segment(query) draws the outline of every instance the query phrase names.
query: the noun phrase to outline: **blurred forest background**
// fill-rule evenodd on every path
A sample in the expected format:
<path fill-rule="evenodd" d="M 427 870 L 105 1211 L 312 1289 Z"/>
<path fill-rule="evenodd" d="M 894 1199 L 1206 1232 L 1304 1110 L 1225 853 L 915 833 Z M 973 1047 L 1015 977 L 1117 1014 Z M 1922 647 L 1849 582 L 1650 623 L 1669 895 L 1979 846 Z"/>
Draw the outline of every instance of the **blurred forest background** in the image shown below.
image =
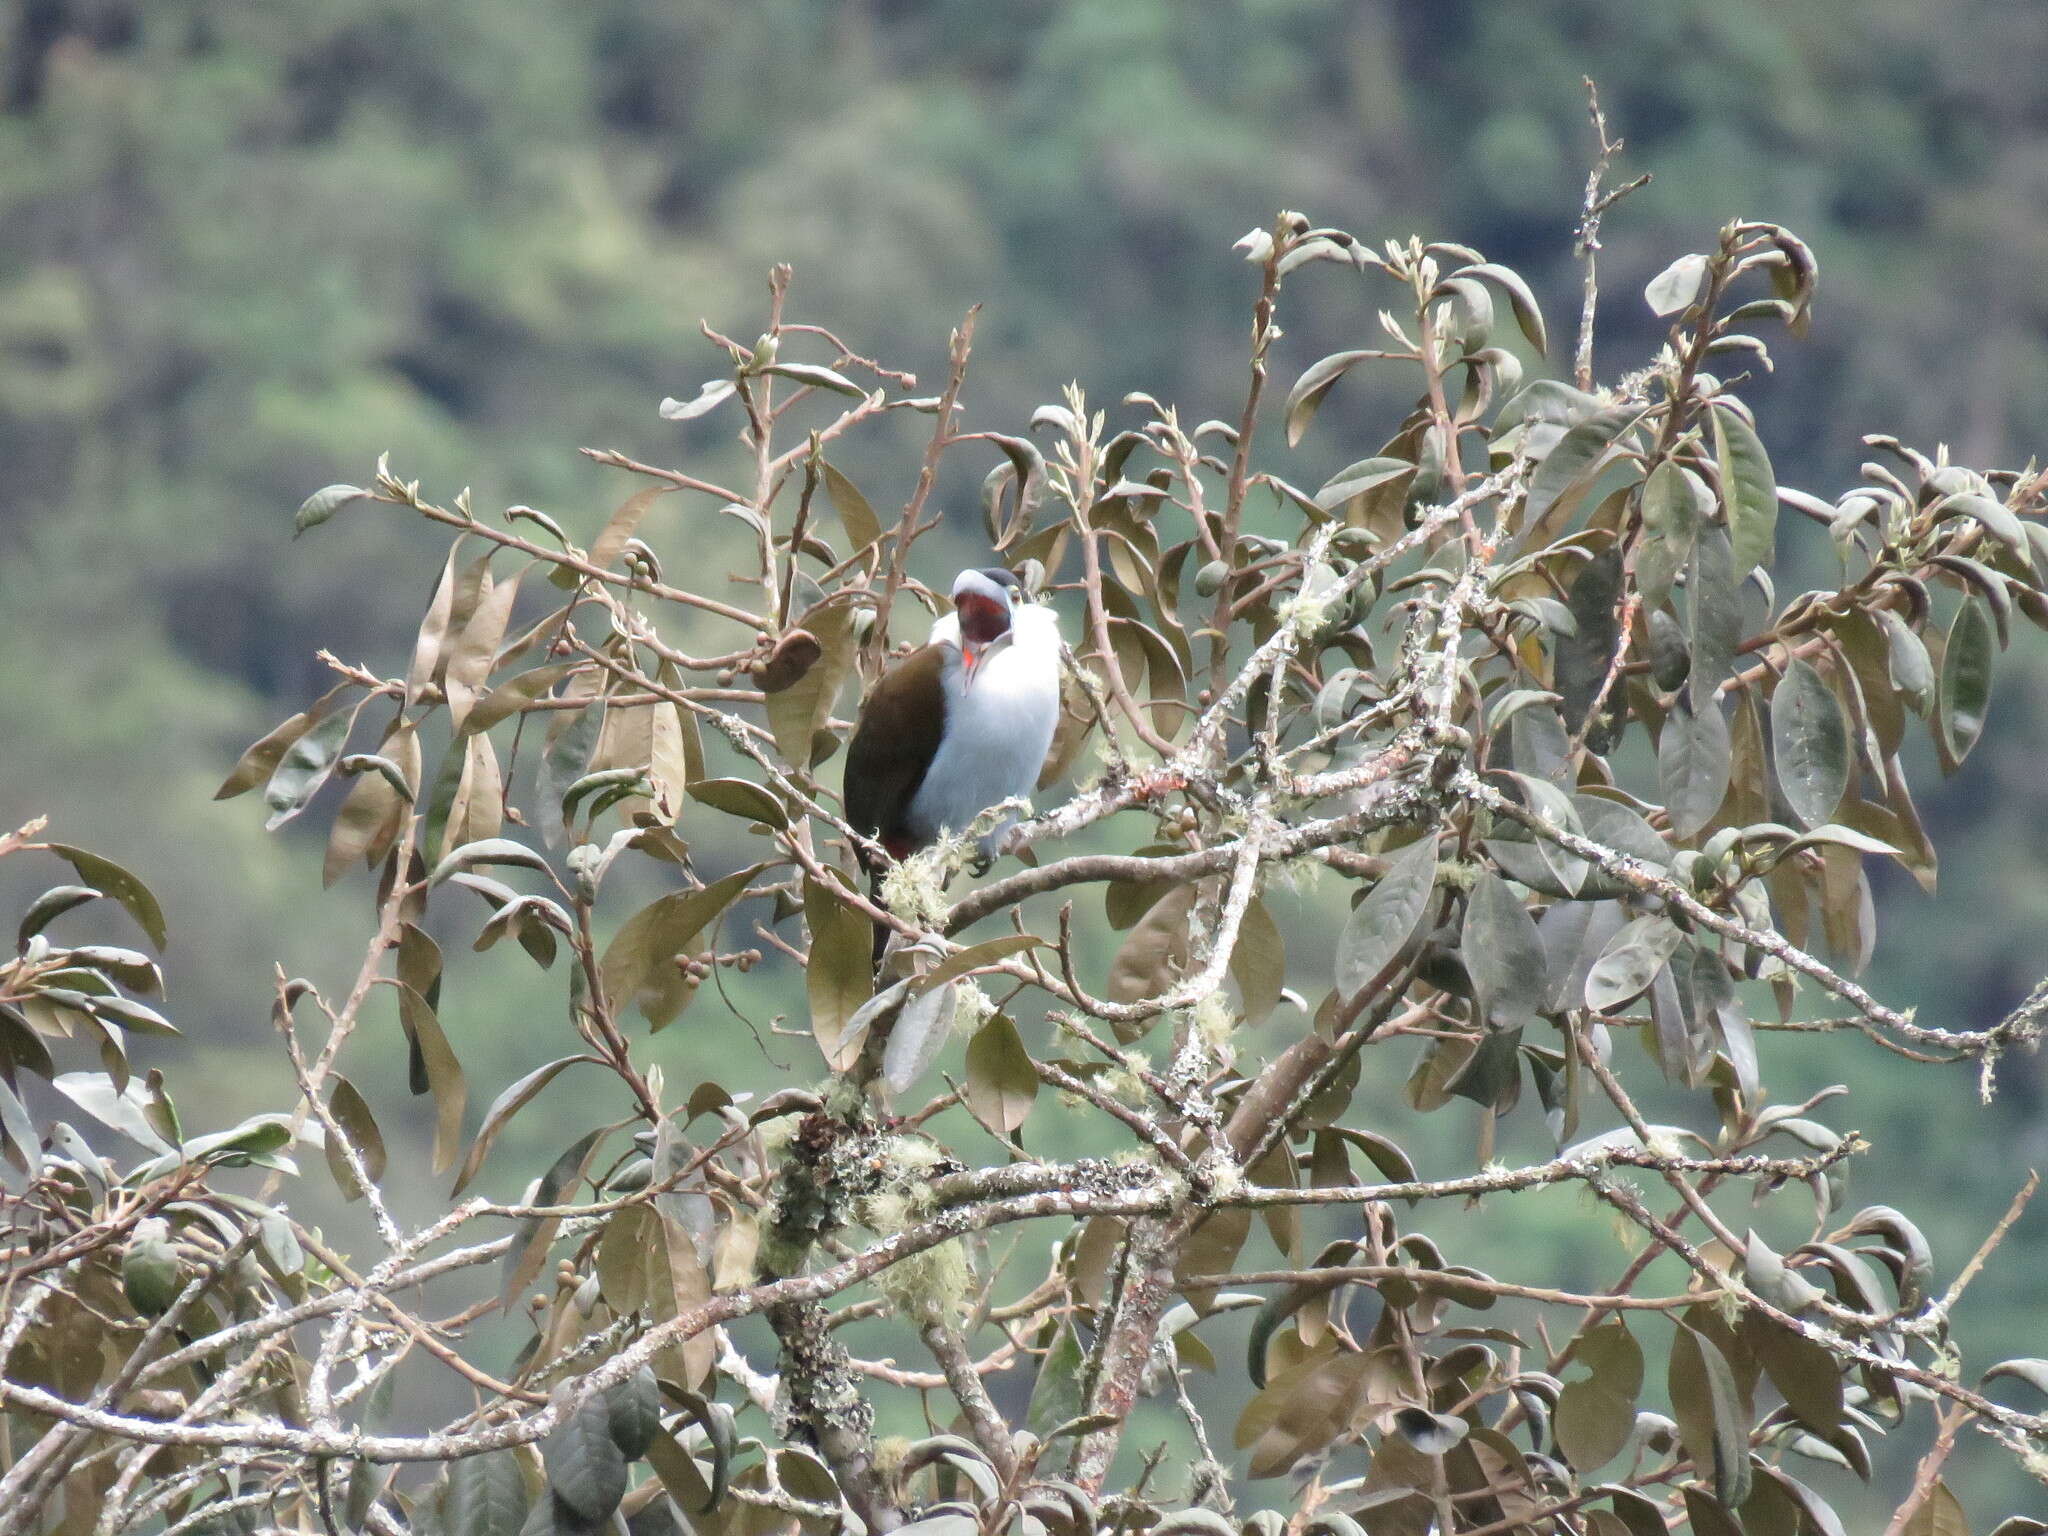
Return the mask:
<path fill-rule="evenodd" d="M 428 531 L 361 509 L 293 546 L 291 511 L 316 486 L 365 479 L 379 451 L 441 502 L 469 483 L 479 508 L 538 505 L 587 539 L 628 487 L 574 452 L 595 445 L 660 462 L 730 462 L 730 419 L 670 425 L 654 409 L 715 371 L 697 321 L 753 336 L 771 261 L 795 264 L 792 312 L 936 387 L 948 328 L 983 301 L 967 422 L 1010 432 L 1074 378 L 1103 406 L 1141 387 L 1197 419 L 1236 414 L 1252 283 L 1229 243 L 1284 205 L 1368 235 L 1458 239 L 1530 275 L 1561 338 L 1579 308 L 1570 242 L 1591 141 L 1581 76 L 1597 78 L 1630 173 L 1656 176 L 1607 221 L 1601 370 L 1639 366 L 1661 334 L 1639 297 L 1644 280 L 1735 215 L 1780 221 L 1812 242 L 1824 274 L 1811 340 L 1777 347 L 1778 373 L 1747 387 L 1781 481 L 1831 498 L 1855 479 L 1865 430 L 2015 468 L 2048 443 L 2048 19 L 2040 0 L 1528 0 L 577 0 L 334 0 L 280 7 L 221 0 L 10 0 L 0 49 L 0 825 L 48 812 L 56 835 L 117 857 L 155 885 L 172 912 L 171 1012 L 185 1027 L 184 1122 L 203 1131 L 288 1098 L 266 1017 L 275 965 L 328 982 L 355 965 L 368 907 L 361 875 L 320 890 L 321 811 L 268 839 L 250 805 L 208 798 L 241 747 L 327 686 L 315 650 L 401 672 L 442 546 Z M 1884 869 L 1876 991 L 1933 1024 L 1988 1023 L 2048 969 L 2048 642 L 2031 635 L 2004 666 L 1985 743 L 1926 810 L 1944 864 L 1938 900 Z M 1942 1251 L 1968 1253 L 2048 1146 L 2043 1060 L 2006 1061 L 1988 1111 L 1972 1074 L 1912 1069 L 1846 1036 L 1771 1037 L 1787 1087 L 1842 1081 L 1888 1175 L 1858 1187 L 1922 1220 Z M 466 933 L 445 942 L 464 976 L 449 1014 L 480 1106 L 563 1037 L 560 986 L 499 953 L 469 958 Z M 2035 1212 L 1968 1297 L 1964 1318 L 2010 1353 L 2048 1354 L 2038 1334 L 2048 1219 Z M 1311 268 L 1287 288 L 1278 381 L 1339 346 L 1370 346 L 1381 294 Z M 1296 483 L 1376 450 L 1406 406 L 1357 375 L 1326 407 Z M 868 438 L 843 459 L 876 506 L 900 505 L 915 478 L 923 417 Z M 497 1181 L 547 1155 L 600 1113 L 561 1089 L 522 1117 Z M 666 1039 L 674 1085 L 749 1047 L 702 1002 Z M 670 561 L 715 559 L 717 546 L 673 511 L 646 535 Z M 786 973 L 734 979 L 755 1023 L 801 1002 Z M 961 563 L 978 557 L 979 516 L 967 471 L 947 485 Z M 806 1046 L 774 1038 L 747 1072 L 815 1076 Z M 1518 1133 L 1540 1156 L 1541 1119 L 1526 1105 Z M 9 898 L 44 871 L 6 870 Z"/>

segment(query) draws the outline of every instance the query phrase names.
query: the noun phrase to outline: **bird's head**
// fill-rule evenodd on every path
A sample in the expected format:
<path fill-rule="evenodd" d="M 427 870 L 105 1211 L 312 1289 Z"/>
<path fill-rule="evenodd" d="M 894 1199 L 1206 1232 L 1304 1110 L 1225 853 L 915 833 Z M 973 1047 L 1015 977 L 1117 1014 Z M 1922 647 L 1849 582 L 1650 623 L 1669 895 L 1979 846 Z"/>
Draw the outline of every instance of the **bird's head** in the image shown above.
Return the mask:
<path fill-rule="evenodd" d="M 967 569 L 958 574 L 951 590 L 958 624 L 963 667 L 970 679 L 987 650 L 1010 633 L 1014 600 L 1022 587 L 1014 573 L 1002 568 Z"/>

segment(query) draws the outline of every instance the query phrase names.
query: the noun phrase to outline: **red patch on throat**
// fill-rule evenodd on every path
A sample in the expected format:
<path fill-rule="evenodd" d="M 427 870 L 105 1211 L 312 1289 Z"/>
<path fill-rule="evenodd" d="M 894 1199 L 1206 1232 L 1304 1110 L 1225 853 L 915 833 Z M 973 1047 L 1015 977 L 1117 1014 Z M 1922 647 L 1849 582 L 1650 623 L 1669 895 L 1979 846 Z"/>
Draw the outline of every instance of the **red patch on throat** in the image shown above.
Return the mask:
<path fill-rule="evenodd" d="M 1007 605 L 978 593 L 969 592 L 961 595 L 955 605 L 963 641 L 976 645 L 988 645 L 1010 630 L 1011 616 Z"/>

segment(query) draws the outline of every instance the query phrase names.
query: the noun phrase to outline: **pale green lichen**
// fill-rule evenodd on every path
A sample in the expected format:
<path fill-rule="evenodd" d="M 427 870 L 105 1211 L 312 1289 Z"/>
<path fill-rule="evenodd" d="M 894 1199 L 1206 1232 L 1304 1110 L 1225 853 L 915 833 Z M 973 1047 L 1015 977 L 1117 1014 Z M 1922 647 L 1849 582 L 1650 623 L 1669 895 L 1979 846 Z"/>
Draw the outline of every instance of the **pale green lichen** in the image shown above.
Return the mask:
<path fill-rule="evenodd" d="M 1096 1086 L 1108 1097 L 1132 1107 L 1144 1107 L 1147 1102 L 1147 1089 L 1138 1074 L 1126 1066 L 1102 1072 L 1096 1079 Z"/>
<path fill-rule="evenodd" d="M 1262 866 L 1260 874 L 1261 889 L 1279 889 L 1298 896 L 1310 895 L 1316 889 L 1328 867 L 1321 859 L 1305 854 L 1270 862 Z"/>
<path fill-rule="evenodd" d="M 771 1166 L 779 1162 L 793 1139 L 800 1121 L 797 1116 L 784 1115 L 762 1121 L 755 1128 L 760 1140 L 764 1161 Z"/>
<path fill-rule="evenodd" d="M 947 1160 L 945 1152 L 919 1136 L 890 1137 L 881 1150 L 879 1186 L 859 1198 L 857 1212 L 861 1221 L 885 1241 L 917 1226 L 932 1215 L 932 1177 Z M 954 1239 L 906 1256 L 874 1276 L 877 1288 L 897 1313 L 919 1321 L 952 1321 L 964 1311 L 974 1281 L 964 1244 Z"/>
<path fill-rule="evenodd" d="M 882 903 L 895 915 L 923 927 L 935 927 L 942 921 L 948 905 L 945 894 L 946 881 L 965 858 L 966 843 L 948 836 L 900 862 L 885 874 L 881 888 Z"/>
<path fill-rule="evenodd" d="M 978 984 L 969 979 L 954 983 L 952 1031 L 956 1038 L 968 1038 L 997 1011 L 995 1005 Z"/>
<path fill-rule="evenodd" d="M 1190 1013 L 1190 1027 L 1204 1045 L 1219 1056 L 1227 1058 L 1231 1053 L 1231 1041 L 1239 1018 L 1222 992 L 1211 992 L 1196 1003 Z"/>
<path fill-rule="evenodd" d="M 1329 591 L 1301 592 L 1283 602 L 1277 610 L 1282 625 L 1292 624 L 1302 631 L 1313 634 L 1320 631 L 1330 618 L 1334 605 Z"/>
<path fill-rule="evenodd" d="M 1439 862 L 1436 877 L 1437 884 L 1454 890 L 1467 891 L 1473 887 L 1482 866 L 1474 862 L 1446 859 Z"/>

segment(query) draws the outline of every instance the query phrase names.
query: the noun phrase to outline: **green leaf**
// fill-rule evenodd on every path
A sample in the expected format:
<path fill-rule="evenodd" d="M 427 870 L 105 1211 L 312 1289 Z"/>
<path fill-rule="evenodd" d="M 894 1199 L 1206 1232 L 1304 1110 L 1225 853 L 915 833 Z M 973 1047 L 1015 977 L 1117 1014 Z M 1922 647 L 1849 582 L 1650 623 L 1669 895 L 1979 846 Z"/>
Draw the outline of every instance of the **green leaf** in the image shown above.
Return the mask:
<path fill-rule="evenodd" d="M 966 1102 L 979 1118 L 1006 1136 L 1013 1136 L 1026 1119 L 1040 1087 L 1036 1070 L 1012 1020 L 999 1012 L 988 1019 L 969 1042 L 966 1055 Z"/>
<path fill-rule="evenodd" d="M 929 971 L 913 979 L 910 990 L 912 997 L 922 996 L 981 967 L 990 965 L 1035 947 L 1046 947 L 1045 941 L 1031 934 L 1011 934 L 968 946 L 950 955 Z"/>
<path fill-rule="evenodd" d="M 463 729 L 470 733 L 487 730 L 531 705 L 580 666 L 580 662 L 559 662 L 538 666 L 516 675 L 491 690 L 470 709 L 463 722 Z"/>
<path fill-rule="evenodd" d="M 1461 954 L 1491 1026 L 1505 1028 L 1532 1022 L 1546 1002 L 1547 982 L 1543 946 L 1532 916 L 1507 883 L 1489 870 L 1479 872 L 1467 900 L 1460 943 Z"/>
<path fill-rule="evenodd" d="M 1452 276 L 1478 278 L 1494 285 L 1508 298 L 1520 330 L 1538 355 L 1547 351 L 1547 335 L 1541 312 L 1533 292 L 1520 274 L 1505 266 L 1493 263 L 1478 263 L 1460 269 Z"/>
<path fill-rule="evenodd" d="M 1371 490 L 1417 472 L 1417 466 L 1407 461 L 1388 457 L 1375 457 L 1358 462 L 1341 471 L 1322 487 L 1313 499 L 1319 509 L 1332 513 Z"/>
<path fill-rule="evenodd" d="M 819 646 L 819 656 L 791 685 L 767 693 L 766 711 L 778 750 L 786 762 L 799 769 L 807 769 L 819 758 L 818 746 L 833 704 L 852 669 L 857 644 L 851 628 L 852 609 L 842 603 L 816 607 L 803 617 L 803 625 Z"/>
<path fill-rule="evenodd" d="M 509 1450 L 497 1450 L 454 1460 L 448 1468 L 448 1482 L 441 1507 L 443 1536 L 517 1536 L 528 1509 L 527 1491 L 516 1454 Z"/>
<path fill-rule="evenodd" d="M 1645 992 L 1682 940 L 1681 932 L 1664 916 L 1644 916 L 1627 923 L 1608 942 L 1586 977 L 1583 1004 L 1597 1012 L 1614 1012 Z"/>
<path fill-rule="evenodd" d="M 2013 1358 L 1998 1363 L 1982 1374 L 1980 1385 L 2002 1378 L 2010 1378 L 2022 1381 L 2043 1394 L 2048 1394 L 2048 1359 L 2034 1358 Z"/>
<path fill-rule="evenodd" d="M 737 778 L 705 779 L 688 786 L 689 796 L 724 813 L 780 830 L 788 825 L 788 813 L 779 799 L 763 787 L 751 781 Z"/>
<path fill-rule="evenodd" d="M 1616 441 L 1635 426 L 1644 412 L 1626 407 L 1606 409 L 1570 428 L 1550 449 L 1529 479 L 1523 514 L 1523 546 L 1533 550 L 1547 545 L 1563 522 L 1580 503 L 1610 459 Z"/>
<path fill-rule="evenodd" d="M 1617 1319 L 1589 1330 L 1582 1338 L 1574 1362 L 1588 1371 L 1587 1377 L 1566 1383 L 1558 1399 L 1554 1423 L 1557 1442 L 1567 1459 L 1584 1475 L 1606 1464 L 1625 1447 L 1635 1424 L 1635 1408 L 1643 1380 L 1643 1353 L 1623 1322 Z"/>
<path fill-rule="evenodd" d="M 1697 301 L 1707 276 L 1708 260 L 1704 254 L 1692 253 L 1679 258 L 1654 277 L 1646 287 L 1644 297 L 1653 314 L 1661 318 L 1670 316 L 1688 308 Z"/>
<path fill-rule="evenodd" d="M 1778 783 L 1788 806 L 1803 827 L 1810 829 L 1829 823 L 1848 786 L 1851 764 L 1849 726 L 1833 690 L 1808 661 L 1793 659 L 1771 695 L 1772 746 Z"/>
<path fill-rule="evenodd" d="M 67 884 L 57 886 L 45 891 L 35 899 L 25 911 L 17 930 L 18 949 L 26 949 L 29 940 L 62 914 L 93 900 L 100 899 L 103 893 L 89 886 Z"/>
<path fill-rule="evenodd" d="M 350 1080 L 337 1074 L 328 1102 L 329 1111 L 359 1155 L 370 1182 L 375 1185 L 381 1181 L 387 1164 L 386 1148 L 370 1106 Z M 350 1168 L 339 1141 L 330 1132 L 325 1147 L 326 1157 L 332 1176 L 346 1201 L 361 1199 L 366 1192 Z"/>
<path fill-rule="evenodd" d="M 559 1500 L 584 1524 L 595 1527 L 608 1520 L 627 1491 L 627 1463 L 610 1432 L 610 1412 L 603 1396 L 592 1393 L 569 1409 L 541 1447 L 548 1486 Z"/>
<path fill-rule="evenodd" d="M 1768 455 L 1749 423 L 1733 410 L 1716 403 L 1712 411 L 1716 457 L 1720 469 L 1736 579 L 1744 578 L 1756 565 L 1770 563 L 1774 554 L 1778 503 L 1774 473 Z"/>
<path fill-rule="evenodd" d="M 438 885 L 454 873 L 479 866 L 519 866 L 546 872 L 551 868 L 543 856 L 522 844 L 503 838 L 489 838 L 466 844 L 451 851 L 434 868 L 429 878 L 429 886 Z"/>
<path fill-rule="evenodd" d="M 562 1218 L 555 1216 L 537 1216 L 523 1219 L 512 1246 L 502 1260 L 503 1274 L 499 1303 L 509 1312 L 539 1272 Z M 608 1131 L 604 1126 L 581 1137 L 562 1152 L 541 1177 L 530 1204 L 542 1207 L 552 1206 L 583 1177 L 592 1153 Z"/>
<path fill-rule="evenodd" d="M 1292 447 L 1298 444 L 1328 391 L 1350 369 L 1375 356 L 1374 351 L 1354 350 L 1332 354 L 1321 359 L 1305 370 L 1289 393 L 1284 412 L 1288 445 Z"/>
<path fill-rule="evenodd" d="M 883 536 L 880 520 L 863 494 L 845 474 L 828 462 L 821 462 L 821 472 L 828 499 L 845 527 L 851 546 L 851 553 L 857 554 L 878 544 Z"/>
<path fill-rule="evenodd" d="M 444 1173 L 454 1165 L 461 1138 L 462 1120 L 467 1098 L 466 1082 L 459 1061 L 447 1039 L 436 1012 L 418 990 L 401 982 L 396 984 L 399 993 L 401 1025 L 435 1101 L 437 1114 L 432 1164 L 434 1173 Z"/>
<path fill-rule="evenodd" d="M 1687 700 L 1680 698 L 1666 718 L 1658 746 L 1659 790 L 1665 801 L 1675 836 L 1689 840 L 1710 823 L 1726 794 L 1732 761 L 1732 744 L 1728 725 L 1717 703 L 1709 701 L 1698 715 Z"/>
<path fill-rule="evenodd" d="M 154 1154 L 172 1154 L 176 1149 L 153 1126 L 144 1111 L 146 1099 L 141 1082 L 130 1081 L 125 1090 L 117 1090 L 109 1076 L 99 1072 L 69 1072 L 53 1079 L 53 1086 L 89 1115 L 125 1135 Z"/>
<path fill-rule="evenodd" d="M 1413 934 L 1427 906 L 1437 876 L 1437 840 L 1433 828 L 1394 856 L 1385 874 L 1349 916 L 1336 948 L 1336 985 L 1348 997 L 1355 996 L 1392 965 Z"/>
<path fill-rule="evenodd" d="M 2032 551 L 2021 520 L 2004 505 L 1981 493 L 1965 492 L 1944 497 L 1928 513 L 1929 521 L 1937 523 L 1952 515 L 1960 515 L 1975 520 L 1995 539 L 2011 551 L 2025 569 L 2033 569 Z"/>
<path fill-rule="evenodd" d="M 1638 586 L 1647 609 L 1658 609 L 1669 598 L 1677 573 L 1687 565 L 1698 532 L 1700 507 L 1694 476 L 1671 459 L 1660 462 L 1644 484 L 1641 496 L 1643 537 L 1636 550 L 1635 565 Z"/>
<path fill-rule="evenodd" d="M 125 868 L 104 857 L 70 845 L 50 842 L 44 845 L 47 850 L 70 863 L 83 883 L 116 900 L 137 923 L 159 951 L 167 946 L 167 934 L 164 915 L 159 902 L 145 884 Z"/>
<path fill-rule="evenodd" d="M 881 1081 L 893 1092 L 904 1093 L 927 1072 L 950 1038 L 954 1012 L 955 994 L 949 984 L 909 995 L 898 1011 L 890 1032 L 881 1067 Z"/>
<path fill-rule="evenodd" d="M 264 798 L 272 813 L 265 823 L 265 830 L 272 831 L 298 815 L 331 774 L 352 728 L 358 711 L 337 709 L 317 722 L 288 746 L 264 789 Z"/>
<path fill-rule="evenodd" d="M 1042 1358 L 1026 1409 L 1026 1428 L 1042 1438 L 1051 1430 L 1080 1414 L 1085 1408 L 1085 1356 L 1073 1324 L 1058 1319 L 1053 1344 Z"/>
<path fill-rule="evenodd" d="M 658 499 L 676 489 L 673 485 L 653 485 L 635 492 L 621 503 L 591 546 L 587 557 L 590 563 L 600 568 L 609 569 L 618 559 L 630 539 L 636 536 L 644 517 Z M 568 567 L 558 567 L 551 579 L 559 586 L 572 587 L 585 578 Z"/>
<path fill-rule="evenodd" d="M 812 942 L 804 973 L 813 1035 L 826 1059 L 837 1070 L 846 1070 L 860 1043 L 848 1037 L 848 1024 L 874 994 L 873 927 L 869 917 L 849 904 L 841 890 L 807 878 L 804 883 L 804 911 Z"/>
<path fill-rule="evenodd" d="M 514 1115 L 534 1098 L 557 1076 L 570 1065 L 593 1060 L 585 1055 L 573 1055 L 548 1062 L 528 1073 L 501 1092 L 488 1108 L 478 1132 L 465 1157 L 451 1192 L 451 1198 L 459 1197 L 478 1172 L 498 1136 Z"/>
<path fill-rule="evenodd" d="M 799 363 L 774 363 L 761 371 L 768 374 L 789 379 L 807 386 L 824 389 L 856 398 L 866 398 L 867 392 L 858 384 L 830 368 L 818 365 Z"/>
<path fill-rule="evenodd" d="M 762 866 L 756 865 L 728 875 L 696 891 L 673 892 L 655 900 L 628 919 L 608 945 L 599 966 L 607 998 L 617 1013 L 636 1006 L 657 1031 L 675 1019 L 695 993 L 673 962 L 676 957 L 692 951 L 701 932 L 715 922 Z"/>
<path fill-rule="evenodd" d="M 1245 1026 L 1255 1026 L 1265 1021 L 1280 1000 L 1285 985 L 1286 969 L 1285 942 L 1279 927 L 1262 901 L 1254 899 L 1246 909 L 1228 965 L 1238 987 Z"/>
<path fill-rule="evenodd" d="M 1799 1420 L 1815 1433 L 1824 1437 L 1838 1430 L 1843 1420 L 1843 1385 L 1839 1362 L 1825 1346 L 1810 1340 L 1761 1313 L 1745 1313 L 1742 1334 L 1770 1380 Z M 1787 1272 L 1791 1279 L 1805 1285 L 1795 1273 Z"/>
<path fill-rule="evenodd" d="M 660 1431 L 661 1391 L 653 1371 L 645 1365 L 631 1375 L 605 1392 L 609 1434 L 628 1463 L 639 1459 Z"/>
<path fill-rule="evenodd" d="M 1682 1491 L 1690 1536 L 1744 1536 L 1743 1527 L 1725 1504 L 1699 1485 L 1687 1485 Z"/>
<path fill-rule="evenodd" d="M 1924 713 L 1931 701 L 1935 684 L 1935 676 L 1926 645 L 1905 620 L 1888 609 L 1880 609 L 1877 617 L 1885 632 L 1888 645 L 1888 672 L 1892 682 L 1917 711 Z"/>
<path fill-rule="evenodd" d="M 738 1451 L 739 1443 L 732 1408 L 706 1399 L 698 1392 L 665 1387 L 666 1394 L 704 1431 L 706 1447 L 712 1456 L 712 1473 L 701 1503 L 691 1501 L 671 1478 L 672 1471 L 682 1470 L 661 1454 L 663 1446 L 679 1450 L 667 1436 L 658 1437 L 649 1447 L 649 1456 L 663 1482 L 684 1507 L 694 1513 L 710 1513 L 719 1508 L 724 1498 L 730 1466 Z"/>
<path fill-rule="evenodd" d="M 1619 548 L 1611 547 L 1583 563 L 1567 592 L 1574 628 L 1556 641 L 1554 671 L 1564 727 L 1575 733 L 1584 730 L 1587 747 L 1598 756 L 1610 751 L 1620 736 L 1619 710 L 1624 706 L 1625 689 L 1618 685 L 1606 696 L 1602 720 L 1587 730 L 1588 716 L 1608 674 L 1621 638 L 1618 623 L 1621 598 L 1622 558 Z"/>
<path fill-rule="evenodd" d="M 1716 1495 L 1724 1505 L 1738 1506 L 1746 1496 L 1749 1484 L 1748 1439 L 1749 1418 L 1732 1368 L 1716 1343 L 1683 1322 L 1674 1321 L 1675 1335 L 1669 1360 L 1668 1387 L 1684 1448 L 1704 1474 L 1710 1474 Z"/>
<path fill-rule="evenodd" d="M 300 505 L 294 519 L 294 539 L 326 521 L 342 508 L 358 500 L 368 499 L 369 493 L 362 488 L 346 484 L 332 484 L 312 493 Z"/>
<path fill-rule="evenodd" d="M 1964 760 L 1983 732 L 1993 680 L 1996 650 L 1993 630 L 1983 602 L 1974 598 L 1963 601 L 1950 626 L 1941 667 L 1936 704 L 1937 740 L 1945 766 L 1950 772 Z"/>
<path fill-rule="evenodd" d="M 1697 532 L 1689 568 L 1684 636 L 1691 667 L 1686 676 L 1686 693 L 1696 712 L 1702 712 L 1718 698 L 1720 684 L 1731 674 L 1742 632 L 1740 581 L 1744 573 L 1735 566 L 1727 530 L 1707 525 Z"/>

